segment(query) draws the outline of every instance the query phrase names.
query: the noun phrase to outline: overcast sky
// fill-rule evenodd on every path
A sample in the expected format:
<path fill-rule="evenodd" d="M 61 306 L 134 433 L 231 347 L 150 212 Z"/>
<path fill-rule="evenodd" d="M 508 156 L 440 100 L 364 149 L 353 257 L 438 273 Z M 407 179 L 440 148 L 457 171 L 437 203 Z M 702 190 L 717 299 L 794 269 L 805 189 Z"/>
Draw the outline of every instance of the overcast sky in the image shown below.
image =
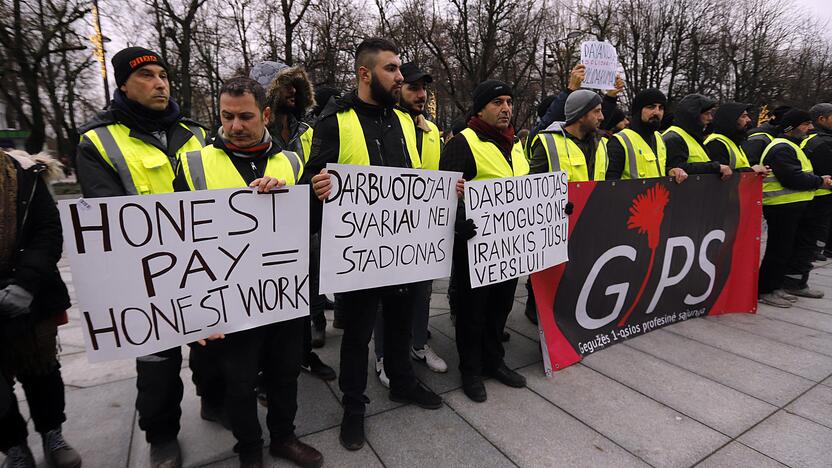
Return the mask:
<path fill-rule="evenodd" d="M 832 2 L 829 0 L 795 0 L 795 4 L 803 8 L 811 14 L 827 19 L 832 20 Z"/>

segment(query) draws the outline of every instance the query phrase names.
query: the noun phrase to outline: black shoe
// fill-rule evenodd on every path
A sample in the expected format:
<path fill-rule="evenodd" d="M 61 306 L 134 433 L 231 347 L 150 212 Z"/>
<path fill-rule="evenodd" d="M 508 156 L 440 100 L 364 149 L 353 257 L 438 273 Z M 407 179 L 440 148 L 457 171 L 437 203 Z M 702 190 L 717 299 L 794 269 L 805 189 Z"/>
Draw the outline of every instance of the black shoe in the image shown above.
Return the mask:
<path fill-rule="evenodd" d="M 473 401 L 478 402 L 483 402 L 487 400 L 487 393 L 483 382 L 481 376 L 468 376 L 462 375 L 463 390 L 466 396 Z"/>
<path fill-rule="evenodd" d="M 326 332 L 325 334 L 326 327 L 325 323 L 321 328 L 313 324 L 312 327 L 311 346 L 314 348 L 321 348 L 325 345 L 326 337 Z"/>
<path fill-rule="evenodd" d="M 538 325 L 538 320 L 535 302 L 532 298 L 527 298 L 526 305 L 524 313 L 528 320 L 534 325 Z"/>
<path fill-rule="evenodd" d="M 333 369 L 322 362 L 315 352 L 310 352 L 308 359 L 308 363 L 301 366 L 303 370 L 325 381 L 335 380 L 337 376 L 335 371 Z"/>
<path fill-rule="evenodd" d="M 182 461 L 181 452 L 178 440 L 174 439 L 171 441 L 155 444 L 151 444 L 150 453 L 150 462 L 151 468 L 182 468 Z"/>
<path fill-rule="evenodd" d="M 498 368 L 487 373 L 491 377 L 508 386 L 516 388 L 522 388 L 526 386 L 526 381 L 525 377 L 510 369 L 505 364 L 501 364 Z"/>
<path fill-rule="evenodd" d="M 29 447 L 24 442 L 24 444 L 12 447 L 3 452 L 7 457 L 5 463 L 1 466 L 11 468 L 15 467 L 26 468 L 35 468 L 36 464 L 32 453 Z"/>
<path fill-rule="evenodd" d="M 352 451 L 360 450 L 364 445 L 365 441 L 364 422 L 364 415 L 351 415 L 345 413 L 341 423 L 339 439 L 342 446 L 346 449 Z"/>
<path fill-rule="evenodd" d="M 341 317 L 335 317 L 333 320 L 332 324 L 333 328 L 339 329 L 343 330 L 345 327 L 344 323 Z"/>
<path fill-rule="evenodd" d="M 324 296 L 324 309 L 327 310 L 334 310 L 335 306 L 335 305 L 334 301 L 330 300 L 328 297 Z"/>
<path fill-rule="evenodd" d="M 826 261 L 829 259 L 823 253 L 817 252 L 819 253 L 815 253 L 813 262 L 814 261 Z"/>
<path fill-rule="evenodd" d="M 390 400 L 399 403 L 411 403 L 425 409 L 439 409 L 442 405 L 442 398 L 419 382 L 418 381 L 415 387 L 404 394 L 397 394 L 391 390 L 389 396 Z"/>
<path fill-rule="evenodd" d="M 511 336 L 508 332 L 504 331 L 502 333 L 501 340 L 502 342 L 506 342 L 510 341 Z"/>

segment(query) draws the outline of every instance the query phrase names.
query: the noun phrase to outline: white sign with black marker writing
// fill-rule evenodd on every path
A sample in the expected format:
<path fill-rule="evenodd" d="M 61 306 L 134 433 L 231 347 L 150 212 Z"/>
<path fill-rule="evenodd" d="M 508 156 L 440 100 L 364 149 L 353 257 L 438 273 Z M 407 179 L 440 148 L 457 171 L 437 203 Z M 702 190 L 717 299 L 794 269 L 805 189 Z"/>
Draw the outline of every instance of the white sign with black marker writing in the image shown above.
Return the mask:
<path fill-rule="evenodd" d="M 320 289 L 322 293 L 342 292 L 423 281 L 450 276 L 452 249 L 457 204 L 456 183 L 462 174 L 453 172 L 369 166 L 328 164 L 327 171 L 331 175 L 332 189 L 330 196 L 324 203 L 321 236 L 321 260 Z"/>
<path fill-rule="evenodd" d="M 591 41 L 582 42 L 581 49 L 581 63 L 586 67 L 584 79 L 580 87 L 607 90 L 614 89 L 616 76 L 619 65 L 617 53 L 615 47 L 611 44 L 607 42 Z"/>
<path fill-rule="evenodd" d="M 308 315 L 309 203 L 308 186 L 283 188 L 267 194 L 259 194 L 248 188 L 64 201 L 59 204 L 66 250 L 69 256 L 89 361 L 95 362 L 143 356 L 205 338 L 213 334 L 239 331 Z"/>
<path fill-rule="evenodd" d="M 471 285 L 475 288 L 505 281 L 546 269 L 567 261 L 568 216 L 565 212 L 568 201 L 567 173 L 563 172 L 552 172 L 543 174 L 469 182 L 465 184 L 466 215 L 477 227 L 477 233 L 467 244 Z"/>

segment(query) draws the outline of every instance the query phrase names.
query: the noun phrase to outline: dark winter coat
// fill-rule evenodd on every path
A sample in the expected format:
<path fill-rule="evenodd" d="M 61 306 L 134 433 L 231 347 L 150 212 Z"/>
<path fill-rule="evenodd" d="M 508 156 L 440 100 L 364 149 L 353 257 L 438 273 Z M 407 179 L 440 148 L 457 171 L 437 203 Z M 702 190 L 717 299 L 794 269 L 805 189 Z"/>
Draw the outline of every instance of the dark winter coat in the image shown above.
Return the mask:
<path fill-rule="evenodd" d="M 316 105 L 313 87 L 304 69 L 300 67 L 289 67 L 280 71 L 267 89 L 267 102 L 272 111 L 272 118 L 267 127 L 272 137 L 272 143 L 281 151 L 285 149 L 296 152 L 300 154 L 300 136 L 311 127 L 300 119 L 312 108 Z M 282 119 L 278 119 L 277 113 L 279 106 L 279 90 L 288 85 L 295 87 L 295 106 L 292 113 L 287 116 L 287 120 L 289 128 L 289 139 L 284 141 L 282 135 Z"/>
<path fill-rule="evenodd" d="M 329 163 L 338 163 L 340 149 L 337 113 L 350 109 L 354 109 L 361 125 L 369 156 L 370 165 L 405 168 L 411 167 L 411 160 L 407 148 L 401 123 L 392 106 L 388 107 L 375 106 L 359 100 L 356 90 L 336 100 L 331 100 L 324 109 L 315 127 L 309 159 L 305 166 L 300 183 L 309 184 L 313 176 L 319 173 Z M 312 232 L 317 232 L 320 228 L 322 203 L 312 193 L 310 219 Z"/>
<path fill-rule="evenodd" d="M 127 195 L 125 188 L 116 170 L 106 162 L 94 144 L 87 137 L 82 137 L 77 149 L 76 166 L 77 173 L 83 196 L 89 198 L 121 196 Z M 185 117 L 180 117 L 165 131 L 167 146 L 150 132 L 143 130 L 139 124 L 128 114 L 114 109 L 108 109 L 98 114 L 90 121 L 85 124 L 79 131 L 81 135 L 93 129 L 118 123 L 122 124 L 130 128 L 130 136 L 140 140 L 161 150 L 168 156 L 175 171 L 178 151 L 183 146 L 192 138 L 193 134 L 179 123 L 195 126 L 202 125 Z"/>
<path fill-rule="evenodd" d="M 813 173 L 820 175 L 832 175 L 832 130 L 824 129 L 818 127 L 816 134 L 805 144 L 804 151 L 811 162 L 813 166 Z"/>
<path fill-rule="evenodd" d="M 752 129 L 747 132 L 747 137 L 749 137 L 757 133 L 764 133 L 770 136 L 770 139 L 762 138 L 758 137 L 750 138 L 746 138 L 741 147 L 745 153 L 751 165 L 758 164 L 763 152 L 773 138 L 777 137 L 779 130 L 776 126 L 769 123 L 765 123 L 762 125 Z"/>
<path fill-rule="evenodd" d="M 725 136 L 732 140 L 739 148 L 745 140 L 746 134 L 746 130 L 737 128 L 737 121 L 742 113 L 749 109 L 747 104 L 732 102 L 728 102 L 721 105 L 715 114 L 711 126 L 712 133 L 720 134 Z M 730 165 L 730 154 L 726 145 L 717 140 L 713 140 L 704 146 L 711 161 L 715 161 L 725 165 Z M 754 170 L 749 167 L 735 169 L 739 172 L 750 172 Z"/>
<path fill-rule="evenodd" d="M 16 152 L 15 157 L 2 152 L 2 157 L 9 157 L 13 159 L 18 172 L 17 243 L 16 253 L 12 261 L 12 272 L 6 277 L 0 278 L 0 288 L 10 283 L 17 284 L 32 294 L 34 298 L 31 308 L 32 317 L 37 320 L 63 313 L 70 307 L 70 301 L 66 286 L 63 281 L 57 268 L 57 264 L 61 257 L 63 243 L 61 224 L 57 208 L 44 179 L 46 174 L 60 172 L 60 167 L 47 157 L 40 157 L 36 160 L 21 156 L 22 152 Z"/>
<path fill-rule="evenodd" d="M 815 190 L 821 186 L 823 182 L 821 177 L 812 172 L 804 172 L 796 154 L 794 149 L 790 145 L 780 144 L 768 152 L 763 163 L 770 168 L 781 185 L 787 189 L 805 191 Z M 781 135 L 799 146 L 802 140 L 797 140 Z"/>
<path fill-rule="evenodd" d="M 715 106 L 715 101 L 702 95 L 694 94 L 684 97 L 675 107 L 673 124 L 681 128 L 691 135 L 699 144 L 703 144 L 704 140 L 703 128 L 700 119 L 701 113 Z M 689 152 L 686 142 L 677 133 L 668 133 L 663 136 L 663 140 L 667 149 L 666 170 L 679 167 L 689 174 L 720 173 L 720 163 L 712 161 L 705 163 L 700 162 L 694 163 L 688 163 Z"/>

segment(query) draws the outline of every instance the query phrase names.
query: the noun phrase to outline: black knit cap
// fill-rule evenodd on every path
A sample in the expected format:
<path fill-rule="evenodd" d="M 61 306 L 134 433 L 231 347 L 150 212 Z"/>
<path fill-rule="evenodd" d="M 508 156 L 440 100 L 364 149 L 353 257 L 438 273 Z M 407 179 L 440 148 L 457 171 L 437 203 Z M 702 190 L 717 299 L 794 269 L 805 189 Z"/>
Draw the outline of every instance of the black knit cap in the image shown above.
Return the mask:
<path fill-rule="evenodd" d="M 117 88 L 124 84 L 132 73 L 141 68 L 148 65 L 157 65 L 162 67 L 169 72 L 167 64 L 163 61 L 161 56 L 155 52 L 142 47 L 128 47 L 120 51 L 113 56 L 111 60 L 114 71 Z"/>
<path fill-rule="evenodd" d="M 667 105 L 667 99 L 664 93 L 658 89 L 649 88 L 639 92 L 634 98 L 631 108 L 631 113 L 635 119 L 641 119 L 641 110 L 648 105 L 657 104 Z"/>
<path fill-rule="evenodd" d="M 479 84 L 474 90 L 472 94 L 472 115 L 475 115 L 492 100 L 499 96 L 508 96 L 513 97 L 513 90 L 511 86 L 504 82 L 497 80 L 486 80 Z"/>
<path fill-rule="evenodd" d="M 810 113 L 801 109 L 793 108 L 784 114 L 778 123 L 780 128 L 783 133 L 788 133 L 801 124 L 813 121 Z"/>

